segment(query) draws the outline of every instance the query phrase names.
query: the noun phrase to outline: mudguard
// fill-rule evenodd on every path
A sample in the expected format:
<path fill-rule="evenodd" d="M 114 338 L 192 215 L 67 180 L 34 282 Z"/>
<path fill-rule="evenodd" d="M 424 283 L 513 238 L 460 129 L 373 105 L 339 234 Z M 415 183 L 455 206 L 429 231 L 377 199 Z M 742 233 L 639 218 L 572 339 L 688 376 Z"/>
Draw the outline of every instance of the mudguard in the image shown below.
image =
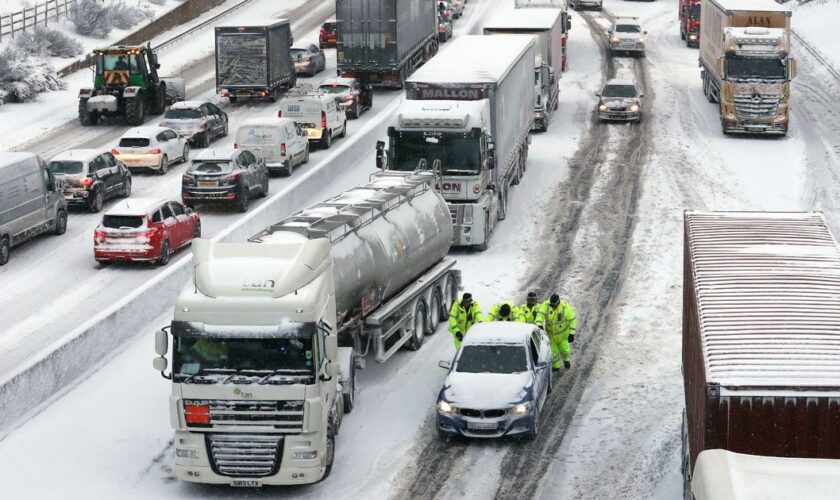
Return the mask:
<path fill-rule="evenodd" d="M 129 86 L 131 87 L 126 87 L 123 92 L 123 97 L 128 98 L 133 98 L 140 94 L 142 90 L 142 87 L 136 86 Z"/>

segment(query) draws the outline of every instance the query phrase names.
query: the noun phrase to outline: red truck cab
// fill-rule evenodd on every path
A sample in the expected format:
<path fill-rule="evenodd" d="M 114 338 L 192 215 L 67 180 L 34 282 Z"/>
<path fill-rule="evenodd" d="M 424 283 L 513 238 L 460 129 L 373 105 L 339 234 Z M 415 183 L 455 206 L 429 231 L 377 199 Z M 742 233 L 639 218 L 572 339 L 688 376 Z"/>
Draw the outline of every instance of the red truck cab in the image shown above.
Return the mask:
<path fill-rule="evenodd" d="M 679 9 L 678 11 L 680 23 L 680 34 L 682 39 L 686 41 L 687 46 L 692 47 L 699 47 L 700 28 L 701 18 L 701 11 L 700 0 L 679 0 Z"/>

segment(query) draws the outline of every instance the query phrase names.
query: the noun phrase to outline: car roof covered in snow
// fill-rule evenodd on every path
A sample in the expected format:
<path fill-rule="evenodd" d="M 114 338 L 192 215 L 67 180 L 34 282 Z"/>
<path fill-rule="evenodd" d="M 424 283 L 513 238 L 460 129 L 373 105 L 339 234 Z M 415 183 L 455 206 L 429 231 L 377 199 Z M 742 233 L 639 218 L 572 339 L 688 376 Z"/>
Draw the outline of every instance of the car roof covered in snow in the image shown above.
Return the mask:
<path fill-rule="evenodd" d="M 517 322 L 484 322 L 473 325 L 468 331 L 463 340 L 462 346 L 474 345 L 523 344 L 528 342 L 535 327 L 533 324 Z"/>
<path fill-rule="evenodd" d="M 693 283 L 694 302 L 687 302 L 686 309 L 692 330 L 699 332 L 698 342 L 702 352 L 707 382 L 727 387 L 840 387 L 840 250 L 821 213 L 701 212 L 685 212 L 687 276 Z"/>
<path fill-rule="evenodd" d="M 206 148 L 201 150 L 193 157 L 193 161 L 227 161 L 231 160 L 237 151 L 236 149 L 230 148 Z"/>
<path fill-rule="evenodd" d="M 452 40 L 452 47 L 439 53 L 429 62 L 423 65 L 407 79 L 407 83 L 492 83 L 501 81 L 514 66 L 514 61 L 520 60 L 520 56 L 535 45 L 534 35 L 501 35 L 489 37 L 480 35 L 462 35 Z"/>
<path fill-rule="evenodd" d="M 616 16 L 614 19 L 614 24 L 617 25 L 621 24 L 628 25 L 640 25 L 638 17 L 624 16 Z"/>
<path fill-rule="evenodd" d="M 525 9 L 509 9 L 501 11 L 488 22 L 484 23 L 484 29 L 516 29 L 520 30 L 539 29 L 552 29 L 557 23 L 563 11 L 557 8 L 527 8 Z"/>
<path fill-rule="evenodd" d="M 174 103 L 170 106 L 170 109 L 194 109 L 198 108 L 203 104 L 207 103 L 208 101 L 191 100 L 193 101 L 182 101 Z"/>
<path fill-rule="evenodd" d="M 611 79 L 606 82 L 605 86 L 616 86 L 621 85 L 636 86 L 636 85 L 635 81 L 628 79 Z"/>
<path fill-rule="evenodd" d="M 170 129 L 166 127 L 150 126 L 141 126 L 139 127 L 135 127 L 130 129 L 123 134 L 121 138 L 130 138 L 134 137 L 141 138 L 154 138 L 162 132 Z"/>
<path fill-rule="evenodd" d="M 320 82 L 319 87 L 324 86 L 339 85 L 343 85 L 350 86 L 355 80 L 355 78 L 339 77 L 330 77 L 332 78 L 327 78 Z"/>
<path fill-rule="evenodd" d="M 772 0 L 709 0 L 728 12 L 729 11 L 761 11 L 784 12 L 791 16 L 791 8 L 779 4 Z"/>
<path fill-rule="evenodd" d="M 290 118 L 267 117 L 265 118 L 253 118 L 243 122 L 239 125 L 238 130 L 249 126 L 257 126 L 280 127 L 285 125 L 289 123 L 294 123 L 294 120 Z"/>
<path fill-rule="evenodd" d="M 53 157 L 50 161 L 76 161 L 89 162 L 103 153 L 101 151 L 94 149 L 75 149 L 62 152 Z"/>
<path fill-rule="evenodd" d="M 131 198 L 122 200 L 105 212 L 106 215 L 125 215 L 130 216 L 141 215 L 145 215 L 156 207 L 166 202 L 167 200 L 156 198 Z"/>
<path fill-rule="evenodd" d="M 288 19 L 280 18 L 251 18 L 247 19 L 243 19 L 241 23 L 224 23 L 215 26 L 218 28 L 262 27 L 271 27 L 280 24 L 289 23 Z"/>

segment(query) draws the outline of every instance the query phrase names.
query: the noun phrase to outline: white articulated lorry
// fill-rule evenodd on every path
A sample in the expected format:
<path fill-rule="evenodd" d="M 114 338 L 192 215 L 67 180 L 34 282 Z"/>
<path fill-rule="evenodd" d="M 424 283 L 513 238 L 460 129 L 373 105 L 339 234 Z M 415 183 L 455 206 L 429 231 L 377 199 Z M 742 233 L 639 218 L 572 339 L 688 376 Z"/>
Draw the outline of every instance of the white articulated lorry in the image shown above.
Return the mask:
<path fill-rule="evenodd" d="M 535 36 L 535 73 L 534 130 L 547 131 L 549 125 L 551 112 L 558 108 L 559 92 L 558 80 L 562 74 L 564 62 L 564 40 L 565 36 L 563 11 L 559 9 L 529 8 L 505 10 L 501 12 L 483 27 L 484 35 L 512 34 L 531 35 Z"/>
<path fill-rule="evenodd" d="M 353 409 L 356 367 L 372 345 L 377 361 L 384 361 L 402 347 L 416 350 L 447 314 L 460 286 L 460 275 L 448 254 L 452 230 L 447 204 L 433 187 L 431 173 L 376 173 L 369 182 L 280 221 L 255 235 L 246 243 L 217 243 L 201 239 L 193 241 L 194 279 L 179 295 L 169 333 L 172 337 L 172 371 L 166 375 L 169 337 L 165 329 L 157 332 L 155 368 L 172 381 L 170 416 L 175 432 L 175 474 L 185 481 L 246 486 L 316 483 L 331 472 L 336 437 L 343 413 Z"/>
<path fill-rule="evenodd" d="M 490 234 L 498 221 L 505 218 L 510 187 L 519 181 L 525 169 L 533 119 L 534 87 L 534 37 L 529 35 L 465 36 L 454 39 L 453 45 L 416 71 L 406 82 L 406 99 L 397 111 L 395 120 L 388 130 L 389 144 L 377 142 L 377 167 L 400 171 L 432 170 L 438 178 L 437 186 L 449 204 L 454 228 L 452 244 L 456 246 L 476 246 L 480 251 L 487 248 Z"/>

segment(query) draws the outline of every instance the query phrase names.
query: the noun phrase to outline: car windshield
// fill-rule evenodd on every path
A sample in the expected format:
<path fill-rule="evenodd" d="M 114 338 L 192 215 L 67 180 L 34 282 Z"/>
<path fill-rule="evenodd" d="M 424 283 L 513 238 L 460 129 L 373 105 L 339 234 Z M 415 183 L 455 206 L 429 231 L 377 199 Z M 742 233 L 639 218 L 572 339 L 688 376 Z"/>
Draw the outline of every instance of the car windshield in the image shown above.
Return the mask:
<path fill-rule="evenodd" d="M 188 109 L 183 108 L 179 109 L 170 109 L 166 111 L 164 118 L 167 119 L 198 119 L 202 117 L 202 113 L 197 109 Z"/>
<path fill-rule="evenodd" d="M 690 14 L 690 18 L 695 19 L 701 19 L 701 5 L 699 4 L 693 4 L 691 8 Z"/>
<path fill-rule="evenodd" d="M 235 374 L 259 376 L 267 381 L 269 377 L 283 374 L 310 377 L 314 376 L 314 354 L 312 338 L 222 338 L 186 335 L 176 335 L 174 339 L 173 372 L 176 382 L 202 382 L 201 377 L 220 375 L 226 378 Z"/>
<path fill-rule="evenodd" d="M 335 94 L 339 94 L 347 92 L 351 87 L 344 85 L 330 84 L 319 86 L 319 90 L 326 93 Z"/>
<path fill-rule="evenodd" d="M 603 97 L 622 98 L 629 98 L 636 97 L 637 93 L 635 87 L 632 85 L 607 85 L 604 89 L 602 95 Z"/>
<path fill-rule="evenodd" d="M 50 170 L 55 174 L 63 174 L 70 175 L 79 174 L 83 173 L 83 166 L 84 166 L 82 162 L 66 161 L 51 161 L 49 165 Z"/>
<path fill-rule="evenodd" d="M 206 161 L 194 160 L 189 170 L 191 173 L 210 174 L 217 174 L 226 173 L 232 171 L 233 167 L 231 161 Z"/>
<path fill-rule="evenodd" d="M 523 346 L 505 345 L 468 345 L 463 347 L 462 351 L 457 363 L 456 371 L 466 373 L 517 373 L 527 371 L 528 367 L 526 350 Z"/>
<path fill-rule="evenodd" d="M 119 143 L 119 147 L 128 148 L 139 148 L 148 147 L 150 144 L 150 139 L 146 138 L 122 138 Z"/>
<path fill-rule="evenodd" d="M 617 25 L 615 31 L 619 33 L 641 33 L 641 28 L 637 25 L 629 25 L 626 24 L 622 25 Z"/>
<path fill-rule="evenodd" d="M 421 133 L 403 133 L 398 137 L 392 138 L 394 146 L 394 169 L 401 171 L 414 171 L 418 169 L 422 160 L 425 160 L 426 168 L 431 170 L 436 159 L 441 161 L 442 175 L 475 175 L 479 173 L 481 165 L 479 141 L 477 137 L 466 136 L 462 133 L 458 134 L 446 134 L 442 133 L 436 137 L 425 136 Z"/>
<path fill-rule="evenodd" d="M 786 78 L 786 70 L 785 59 L 748 57 L 736 56 L 733 55 L 726 58 L 726 72 L 727 78 L 734 79 L 759 80 L 771 79 L 773 80 Z"/>
<path fill-rule="evenodd" d="M 130 228 L 134 229 L 142 227 L 144 225 L 145 217 L 139 216 L 113 215 L 104 215 L 102 225 L 107 228 L 112 229 Z"/>

